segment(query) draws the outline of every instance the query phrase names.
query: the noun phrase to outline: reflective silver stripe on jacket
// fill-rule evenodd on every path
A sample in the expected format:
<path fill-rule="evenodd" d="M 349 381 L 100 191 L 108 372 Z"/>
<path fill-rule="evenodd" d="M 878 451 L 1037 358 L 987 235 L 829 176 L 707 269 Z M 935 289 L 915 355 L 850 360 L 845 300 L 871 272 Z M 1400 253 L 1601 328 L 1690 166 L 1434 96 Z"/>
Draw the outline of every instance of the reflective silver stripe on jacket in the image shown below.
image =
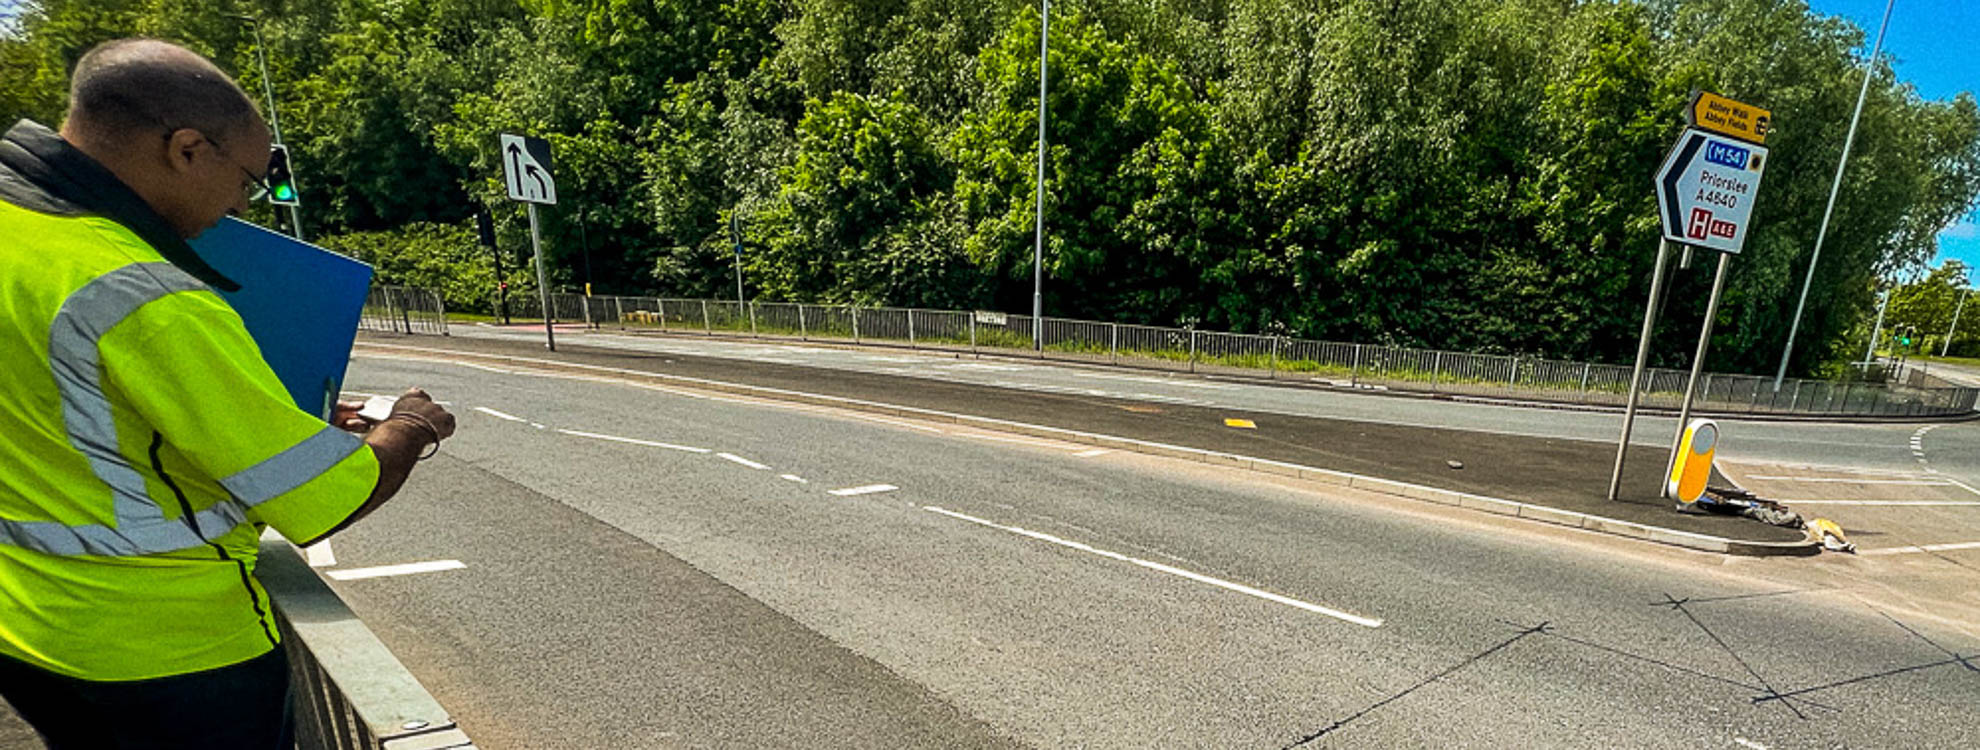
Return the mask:
<path fill-rule="evenodd" d="M 50 365 L 60 392 L 65 427 L 70 444 L 85 456 L 93 472 L 111 491 L 115 525 L 90 524 L 73 526 L 59 522 L 0 520 L 0 542 L 57 555 L 131 556 L 161 553 L 198 546 L 244 522 L 246 509 L 300 486 L 332 467 L 362 445 L 357 437 L 329 427 L 287 450 L 220 482 L 237 497 L 187 517 L 168 519 L 147 491 L 144 476 L 122 456 L 110 404 L 103 390 L 99 342 L 106 333 L 148 303 L 177 292 L 203 290 L 205 285 L 167 262 L 136 263 L 102 275 L 69 296 L 55 318 L 50 331 Z"/>

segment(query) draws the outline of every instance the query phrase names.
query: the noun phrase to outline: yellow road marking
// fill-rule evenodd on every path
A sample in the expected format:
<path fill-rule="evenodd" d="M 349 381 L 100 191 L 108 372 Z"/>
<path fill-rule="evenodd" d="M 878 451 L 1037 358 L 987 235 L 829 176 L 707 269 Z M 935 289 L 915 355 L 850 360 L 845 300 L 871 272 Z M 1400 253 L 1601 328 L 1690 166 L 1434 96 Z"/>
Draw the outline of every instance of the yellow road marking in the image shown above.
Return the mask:
<path fill-rule="evenodd" d="M 1224 420 L 1225 425 L 1229 427 L 1247 429 L 1256 429 L 1256 424 L 1252 420 L 1244 419 L 1228 418 Z"/>

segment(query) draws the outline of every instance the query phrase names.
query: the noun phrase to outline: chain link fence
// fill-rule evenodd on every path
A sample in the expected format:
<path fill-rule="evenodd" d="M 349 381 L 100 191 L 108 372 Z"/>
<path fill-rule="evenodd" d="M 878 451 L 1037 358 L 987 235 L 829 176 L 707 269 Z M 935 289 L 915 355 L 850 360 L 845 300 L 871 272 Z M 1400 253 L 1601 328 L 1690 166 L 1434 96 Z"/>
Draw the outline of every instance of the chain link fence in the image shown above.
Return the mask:
<path fill-rule="evenodd" d="M 1053 318 L 1040 320 L 1035 344 L 1032 317 L 999 313 L 833 305 L 578 295 L 552 294 L 552 305 L 561 319 L 623 329 L 870 343 L 1210 374 L 1319 382 L 1343 386 L 1496 399 L 1616 406 L 1625 404 L 1631 367 L 1516 356 L 1481 354 Z M 1908 369 L 1890 384 L 1789 379 L 1775 390 L 1771 377 L 1704 373 L 1693 409 L 1707 413 L 1860 416 L 1949 416 L 1974 412 L 1980 392 Z M 1648 368 L 1640 403 L 1651 408 L 1677 409 L 1688 379 L 1688 371 Z"/>

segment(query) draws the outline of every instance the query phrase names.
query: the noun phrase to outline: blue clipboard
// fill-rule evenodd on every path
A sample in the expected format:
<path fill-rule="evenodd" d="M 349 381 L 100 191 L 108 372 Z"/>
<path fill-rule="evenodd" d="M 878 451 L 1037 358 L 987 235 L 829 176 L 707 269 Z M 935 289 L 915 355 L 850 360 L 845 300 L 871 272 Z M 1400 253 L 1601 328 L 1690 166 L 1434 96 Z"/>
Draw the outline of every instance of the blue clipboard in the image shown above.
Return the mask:
<path fill-rule="evenodd" d="M 228 218 L 189 242 L 197 254 L 223 275 L 241 285 L 239 291 L 218 293 L 237 311 L 262 354 L 300 408 L 328 421 L 341 389 L 362 310 L 374 275 L 372 267 L 359 261 L 234 218 Z"/>

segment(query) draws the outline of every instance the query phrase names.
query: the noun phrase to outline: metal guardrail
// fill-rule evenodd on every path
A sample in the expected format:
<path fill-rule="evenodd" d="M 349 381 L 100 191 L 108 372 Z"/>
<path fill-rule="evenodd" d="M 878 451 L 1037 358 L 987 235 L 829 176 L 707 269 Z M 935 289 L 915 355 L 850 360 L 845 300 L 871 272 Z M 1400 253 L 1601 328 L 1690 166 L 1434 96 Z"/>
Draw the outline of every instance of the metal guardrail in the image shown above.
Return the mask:
<path fill-rule="evenodd" d="M 255 575 L 270 595 L 290 665 L 298 750 L 421 750 L 470 749 L 475 746 L 436 701 L 283 538 L 270 533 L 262 539 Z"/>
<path fill-rule="evenodd" d="M 1631 367 L 1528 357 L 1431 350 L 1055 318 L 1042 319 L 1041 346 L 1034 346 L 1032 317 L 999 313 L 790 303 L 583 295 L 554 292 L 550 305 L 556 319 L 626 329 L 872 343 L 1168 370 L 1329 383 L 1342 386 L 1472 397 L 1620 407 L 1625 403 Z M 1926 417 L 1968 415 L 1980 404 L 1980 390 L 1912 373 L 1888 383 L 1791 379 L 1775 390 L 1771 377 L 1704 373 L 1693 409 L 1716 414 Z M 429 292 L 385 287 L 373 292 L 377 304 L 368 304 L 365 329 L 446 334 L 444 306 Z M 1677 410 L 1689 372 L 1649 367 L 1645 373 L 1643 406 Z"/>
<path fill-rule="evenodd" d="M 425 289 L 391 286 L 378 286 L 370 290 L 360 316 L 359 329 L 379 332 L 409 334 L 449 335 L 444 301 L 438 293 Z"/>

